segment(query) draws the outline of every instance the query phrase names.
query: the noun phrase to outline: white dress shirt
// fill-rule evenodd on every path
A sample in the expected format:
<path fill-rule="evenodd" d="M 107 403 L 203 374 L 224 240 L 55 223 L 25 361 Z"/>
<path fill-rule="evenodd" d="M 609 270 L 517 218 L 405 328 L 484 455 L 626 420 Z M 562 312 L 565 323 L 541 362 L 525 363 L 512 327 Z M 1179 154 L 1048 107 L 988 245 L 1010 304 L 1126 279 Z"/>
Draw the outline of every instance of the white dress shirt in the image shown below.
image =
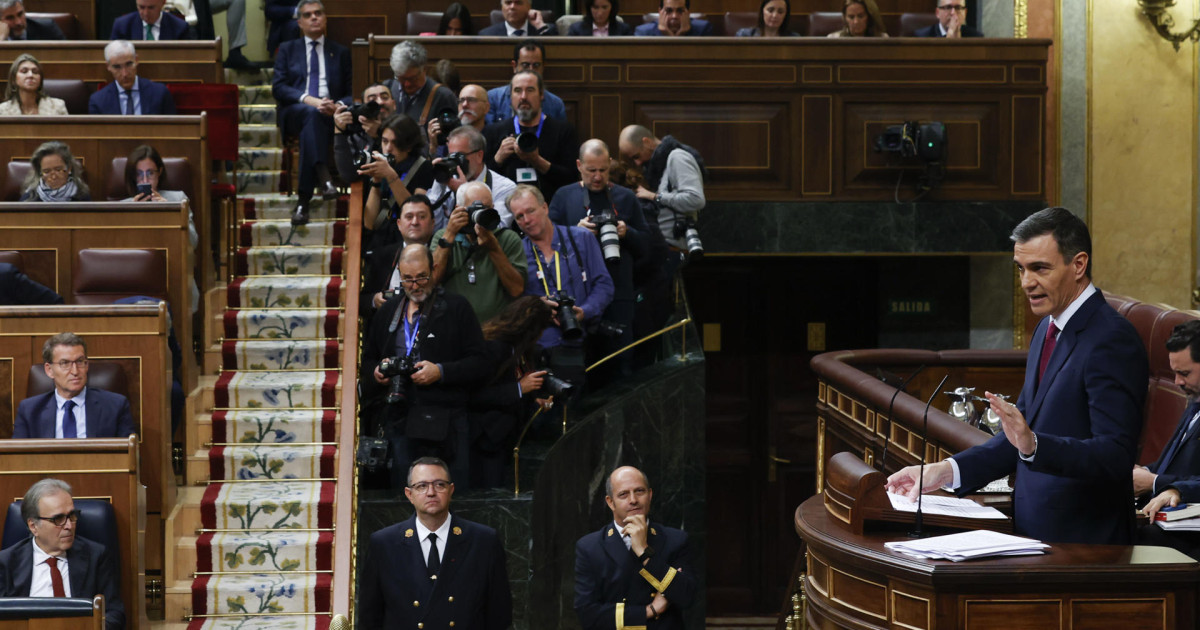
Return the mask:
<path fill-rule="evenodd" d="M 31 544 L 33 557 L 33 565 L 30 597 L 53 597 L 53 584 L 49 566 L 45 561 L 52 556 L 43 551 L 35 541 Z M 68 561 L 65 554 L 58 557 L 57 567 L 62 579 L 65 597 L 72 597 L 68 566 Z"/>
<path fill-rule="evenodd" d="M 446 546 L 449 533 L 451 529 L 450 523 L 453 516 L 448 516 L 441 526 L 435 532 L 430 530 L 418 519 L 416 519 L 416 527 L 421 546 L 422 553 L 422 557 L 427 564 L 430 546 L 429 534 L 433 533 L 437 534 L 437 541 L 438 555 L 439 559 L 444 559 Z"/>
<path fill-rule="evenodd" d="M 626 546 L 627 550 L 631 550 L 631 544 L 632 546 L 631 537 L 627 534 L 623 533 L 623 526 L 619 524 L 614 520 L 613 523 L 617 533 L 621 534 L 622 540 Z"/>
<path fill-rule="evenodd" d="M 150 25 L 154 40 L 157 41 L 161 39 L 161 24 L 163 17 L 163 13 L 160 12 L 158 21 Z M 145 21 L 140 21 L 140 26 L 143 38 L 144 38 L 147 24 Z"/>
<path fill-rule="evenodd" d="M 86 433 L 86 414 L 85 407 L 87 388 L 85 387 L 78 395 L 71 399 L 75 404 L 74 412 L 76 425 L 76 438 L 84 438 L 88 437 Z M 64 403 L 68 400 L 61 397 L 56 389 L 54 395 L 56 403 L 56 415 L 55 438 L 63 438 Z"/>

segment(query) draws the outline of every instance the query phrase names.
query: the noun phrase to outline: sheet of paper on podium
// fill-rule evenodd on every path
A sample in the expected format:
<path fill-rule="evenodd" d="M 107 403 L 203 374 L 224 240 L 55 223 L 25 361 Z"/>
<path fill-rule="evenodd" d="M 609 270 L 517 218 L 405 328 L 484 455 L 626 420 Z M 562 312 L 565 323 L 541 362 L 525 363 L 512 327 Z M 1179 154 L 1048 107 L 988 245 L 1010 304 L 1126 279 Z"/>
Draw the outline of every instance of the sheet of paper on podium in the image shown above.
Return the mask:
<path fill-rule="evenodd" d="M 888 542 L 884 545 L 889 549 L 917 559 L 946 560 L 957 562 L 978 558 L 1023 555 L 1041 555 L 1049 545 L 1033 539 L 985 530 L 976 530 L 941 536 L 911 540 Z"/>
<path fill-rule="evenodd" d="M 1200 517 L 1193 517 L 1170 521 L 1163 520 L 1154 522 L 1162 529 L 1168 531 L 1187 531 L 1191 532 L 1200 531 Z"/>
<path fill-rule="evenodd" d="M 931 495 L 924 495 L 921 501 L 921 509 L 923 513 L 950 516 L 964 518 L 989 519 L 1004 519 L 1008 517 L 994 507 L 983 506 L 969 499 Z M 898 511 L 911 512 L 916 512 L 917 504 L 900 495 L 888 493 L 892 508 Z"/>

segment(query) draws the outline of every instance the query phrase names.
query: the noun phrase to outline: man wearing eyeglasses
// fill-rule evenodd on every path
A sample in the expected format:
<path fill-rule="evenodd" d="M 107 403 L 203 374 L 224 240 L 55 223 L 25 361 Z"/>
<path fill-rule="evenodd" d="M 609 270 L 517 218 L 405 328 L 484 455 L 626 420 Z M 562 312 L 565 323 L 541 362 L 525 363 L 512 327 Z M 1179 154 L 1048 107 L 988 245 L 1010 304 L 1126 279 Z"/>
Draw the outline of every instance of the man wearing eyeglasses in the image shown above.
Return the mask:
<path fill-rule="evenodd" d="M 361 372 L 362 418 L 369 431 L 384 430 L 392 449 L 391 485 L 395 490 L 406 485 L 405 475 L 410 462 L 422 456 L 437 456 L 450 463 L 458 479 L 469 480 L 469 440 L 466 403 L 468 390 L 489 376 L 489 364 L 484 356 L 483 335 L 466 298 L 440 288 L 432 273 L 433 260 L 428 248 L 418 244 L 402 248 L 397 265 L 403 293 L 386 301 L 373 318 L 363 344 Z M 383 359 L 390 359 L 385 366 L 400 366 L 385 374 Z"/>
<path fill-rule="evenodd" d="M 125 615 L 120 595 L 116 551 L 76 534 L 76 526 L 81 512 L 74 507 L 70 486 L 61 480 L 49 478 L 36 482 L 25 494 L 20 508 L 32 536 L 0 552 L 0 597 L 66 597 L 90 599 L 98 594 L 105 596 L 105 630 L 119 630 L 125 626 Z"/>
<path fill-rule="evenodd" d="M 124 438 L 136 432 L 130 411 L 129 401 L 122 395 L 87 387 L 89 364 L 85 339 L 73 333 L 63 332 L 48 339 L 43 346 L 44 371 L 54 384 L 53 391 L 20 401 L 12 438 Z"/>
<path fill-rule="evenodd" d="M 491 200 L 500 215 L 501 224 L 511 228 L 511 214 L 507 208 L 507 201 L 517 184 L 507 177 L 485 166 L 485 155 L 488 147 L 484 136 L 473 126 L 464 126 L 456 129 L 449 134 L 446 145 L 447 155 L 459 153 L 466 157 L 467 169 L 458 168 L 456 173 L 445 182 L 435 181 L 428 191 L 428 195 L 434 204 L 434 225 L 437 230 L 445 229 L 452 213 L 458 204 L 455 196 L 460 187 L 469 182 L 480 182 L 487 186 L 491 194 Z M 434 160 L 435 165 L 441 162 L 444 158 L 438 158 Z"/>
<path fill-rule="evenodd" d="M 526 39 L 514 47 L 512 69 L 514 74 L 523 71 L 530 71 L 544 76 L 544 69 L 546 52 L 543 44 L 533 39 Z M 489 124 L 505 120 L 513 115 L 511 100 L 511 86 L 506 84 L 487 91 L 489 106 L 487 122 Z M 542 104 L 542 112 L 548 117 L 566 121 L 565 105 L 561 98 L 546 90 Z"/>
<path fill-rule="evenodd" d="M 490 108 L 488 100 L 488 93 L 482 86 L 475 84 L 468 84 L 461 88 L 457 102 L 458 106 L 458 120 L 460 125 L 473 127 L 481 133 L 488 122 L 487 118 Z M 450 135 L 444 134 L 440 118 L 435 116 L 430 118 L 426 126 L 428 141 L 429 153 L 438 157 L 443 157 L 450 153 L 445 145 L 448 141 Z"/>
<path fill-rule="evenodd" d="M 449 507 L 455 488 L 449 469 L 441 459 L 424 457 L 414 461 L 409 469 L 405 495 L 415 508 L 415 516 L 375 532 L 371 536 L 360 579 L 357 611 L 361 628 L 452 628 L 459 630 L 501 630 L 511 627 L 512 599 L 506 569 L 505 552 L 494 529 L 450 514 Z"/>
<path fill-rule="evenodd" d="M 936 14 L 938 19 L 938 23 L 918 30 L 912 34 L 916 37 L 943 37 L 948 38 L 971 37 L 983 37 L 983 33 L 966 23 L 967 11 L 965 0 L 937 0 Z"/>

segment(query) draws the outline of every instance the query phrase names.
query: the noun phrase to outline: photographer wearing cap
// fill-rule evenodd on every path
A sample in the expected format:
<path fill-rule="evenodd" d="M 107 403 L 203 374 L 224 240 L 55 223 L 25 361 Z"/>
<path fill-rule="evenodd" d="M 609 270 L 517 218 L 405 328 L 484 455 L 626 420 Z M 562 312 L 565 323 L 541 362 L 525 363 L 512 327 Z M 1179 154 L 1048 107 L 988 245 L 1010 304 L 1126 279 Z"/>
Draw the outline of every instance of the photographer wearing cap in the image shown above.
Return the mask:
<path fill-rule="evenodd" d="M 489 149 L 486 156 L 488 167 L 521 184 L 531 184 L 540 189 L 544 197 L 550 196 L 563 185 L 577 181 L 578 173 L 574 165 L 575 151 L 579 144 L 576 130 L 567 122 L 546 116 L 542 110 L 544 84 L 540 74 L 530 71 L 519 71 L 511 78 L 510 93 L 514 116 L 487 126 L 483 132 Z"/>
<path fill-rule="evenodd" d="M 457 206 L 451 214 L 445 228 L 435 233 L 433 251 L 433 274 L 436 282 L 467 299 L 480 322 L 495 316 L 503 307 L 524 291 L 526 260 L 521 247 L 521 239 L 512 231 L 502 226 L 498 211 L 494 208 L 490 189 L 483 182 L 468 182 L 457 189 Z"/>
<path fill-rule="evenodd" d="M 430 454 L 447 460 L 456 479 L 469 480 L 466 398 L 469 390 L 489 376 L 489 367 L 483 356 L 483 340 L 480 327 L 464 298 L 443 290 L 431 276 L 432 256 L 424 245 L 409 245 L 402 250 L 397 265 L 404 293 L 387 300 L 376 315 L 363 342 L 361 373 L 363 427 L 369 433 L 386 435 L 392 451 L 391 478 L 393 488 L 405 487 L 408 462 Z"/>
<path fill-rule="evenodd" d="M 506 203 L 516 185 L 512 180 L 485 166 L 485 156 L 488 144 L 481 133 L 474 126 L 461 126 L 450 132 L 445 145 L 447 155 L 433 160 L 433 172 L 434 182 L 428 193 L 434 204 L 435 229 L 445 229 L 451 214 L 458 204 L 455 196 L 462 185 L 468 182 L 481 182 L 489 188 L 494 206 L 500 216 L 501 225 L 511 228 L 512 218 Z"/>

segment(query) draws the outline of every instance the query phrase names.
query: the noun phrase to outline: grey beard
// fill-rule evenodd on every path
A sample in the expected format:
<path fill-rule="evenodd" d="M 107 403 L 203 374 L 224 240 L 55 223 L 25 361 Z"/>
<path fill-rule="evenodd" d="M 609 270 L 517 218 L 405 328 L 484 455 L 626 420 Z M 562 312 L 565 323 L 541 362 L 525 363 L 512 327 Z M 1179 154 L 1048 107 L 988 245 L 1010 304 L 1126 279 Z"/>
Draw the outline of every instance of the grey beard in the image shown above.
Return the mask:
<path fill-rule="evenodd" d="M 526 110 L 517 109 L 517 116 L 520 123 L 525 124 L 530 124 L 536 121 L 540 116 L 540 112 L 536 112 L 532 109 L 524 109 Z"/>

